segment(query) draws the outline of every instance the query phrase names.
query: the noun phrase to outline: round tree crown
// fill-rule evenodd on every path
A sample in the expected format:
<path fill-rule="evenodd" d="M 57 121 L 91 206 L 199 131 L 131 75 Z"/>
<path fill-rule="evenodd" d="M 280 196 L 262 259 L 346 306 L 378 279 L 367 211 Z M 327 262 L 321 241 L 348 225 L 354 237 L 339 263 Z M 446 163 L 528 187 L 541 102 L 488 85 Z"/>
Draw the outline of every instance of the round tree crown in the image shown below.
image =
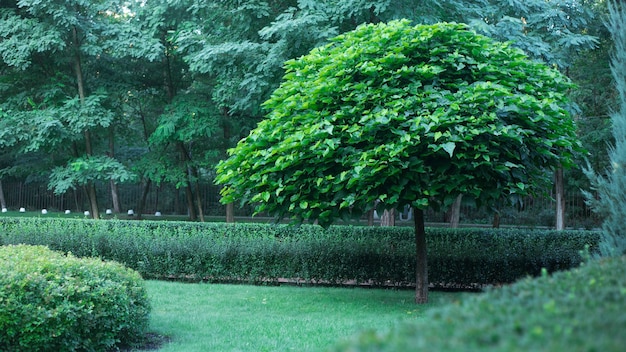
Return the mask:
<path fill-rule="evenodd" d="M 230 158 L 219 163 L 217 182 L 225 186 L 222 190 L 223 202 L 239 201 L 257 204 L 257 210 L 282 217 L 289 214 L 299 221 L 316 219 L 323 225 L 331 223 L 334 218 L 358 215 L 372 207 L 377 199 L 386 207 L 412 206 L 422 208 L 450 203 L 460 193 L 482 202 L 492 202 L 504 196 L 525 194 L 550 168 L 571 164 L 573 155 L 580 148 L 572 118 L 565 109 L 568 103 L 566 93 L 573 85 L 557 71 L 530 59 L 519 49 L 475 33 L 466 24 L 446 23 L 413 26 L 406 19 L 385 24 L 365 25 L 335 38 L 327 45 L 314 49 L 307 55 L 287 62 L 284 80 L 264 105 L 268 112 L 266 119 L 234 148 L 229 151 Z"/>

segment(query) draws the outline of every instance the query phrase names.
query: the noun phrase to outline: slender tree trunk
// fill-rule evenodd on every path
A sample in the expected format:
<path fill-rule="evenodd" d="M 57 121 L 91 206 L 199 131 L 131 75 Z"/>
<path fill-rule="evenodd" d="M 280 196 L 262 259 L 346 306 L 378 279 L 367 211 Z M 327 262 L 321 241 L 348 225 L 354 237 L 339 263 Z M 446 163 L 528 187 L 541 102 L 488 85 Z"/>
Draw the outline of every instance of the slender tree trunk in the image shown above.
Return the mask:
<path fill-rule="evenodd" d="M 121 212 L 121 208 L 120 203 L 117 183 L 112 179 L 110 180 L 111 194 L 112 204 L 113 208 L 113 212 L 118 214 Z M 115 158 L 115 143 L 114 145 L 115 130 L 112 124 L 109 129 L 109 157 Z"/>
<path fill-rule="evenodd" d="M 231 202 L 231 203 L 226 204 L 226 222 L 229 223 L 233 223 L 235 222 L 234 215 L 234 203 Z"/>
<path fill-rule="evenodd" d="M 395 213 L 396 213 L 395 209 L 389 209 L 388 211 L 386 208 L 381 216 L 380 226 L 384 226 L 382 227 L 388 226 L 392 227 L 395 226 Z"/>
<path fill-rule="evenodd" d="M 198 179 L 198 173 L 196 168 L 192 166 L 192 172 L 195 179 L 195 201 L 197 209 L 198 215 L 198 217 L 201 222 L 205 222 L 203 211 L 202 200 Z"/>
<path fill-rule="evenodd" d="M 195 209 L 193 202 L 193 196 L 192 187 L 190 183 L 189 182 L 185 188 L 185 193 L 187 202 L 187 206 L 190 220 L 195 221 L 197 220 L 197 217 Z"/>
<path fill-rule="evenodd" d="M 2 181 L 0 179 L 0 209 L 6 209 L 7 207 L 2 185 Z"/>
<path fill-rule="evenodd" d="M 148 178 L 145 183 L 143 188 L 141 197 L 138 202 L 136 208 L 136 213 L 137 219 L 141 219 L 145 209 L 145 205 L 147 201 L 147 197 L 149 193 L 152 181 L 152 180 Z"/>
<path fill-rule="evenodd" d="M 450 210 L 450 228 L 458 228 L 460 223 L 460 212 L 462 199 L 463 195 L 459 194 L 453 203 Z"/>
<path fill-rule="evenodd" d="M 555 187 L 556 209 L 556 230 L 564 230 L 565 226 L 565 210 L 564 189 L 563 168 L 559 167 L 555 172 Z"/>
<path fill-rule="evenodd" d="M 424 304 L 428 302 L 428 284 L 427 249 L 423 210 L 414 207 L 415 231 L 416 257 L 416 281 L 415 302 L 418 304 Z"/>
<path fill-rule="evenodd" d="M 80 43 L 76 27 L 73 27 L 72 31 L 74 46 L 74 63 L 78 92 L 81 105 L 83 105 L 85 101 L 85 95 L 83 74 L 82 70 L 80 52 Z M 97 198 L 95 186 L 94 182 L 87 182 L 86 186 L 92 218 L 99 219 L 99 211 L 97 202 Z M 91 136 L 89 129 L 85 129 L 84 133 L 85 143 L 85 151 L 88 157 L 93 154 Z"/>

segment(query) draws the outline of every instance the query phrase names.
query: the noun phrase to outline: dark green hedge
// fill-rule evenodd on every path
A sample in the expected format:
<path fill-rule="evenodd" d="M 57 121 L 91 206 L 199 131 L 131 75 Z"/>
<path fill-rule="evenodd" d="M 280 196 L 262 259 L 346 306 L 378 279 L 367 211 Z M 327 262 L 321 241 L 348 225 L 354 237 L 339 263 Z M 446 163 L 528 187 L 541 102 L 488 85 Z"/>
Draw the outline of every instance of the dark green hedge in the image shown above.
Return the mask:
<path fill-rule="evenodd" d="M 532 279 L 528 278 L 509 286 L 491 290 L 482 294 L 466 298 L 460 303 L 430 310 L 420 322 L 394 329 L 390 332 L 382 334 L 374 332 L 364 333 L 351 341 L 340 343 L 334 351 L 378 351 L 506 351 L 589 351 L 622 352 L 626 345 L 626 264 L 626 257 L 621 257 L 590 262 L 578 268 Z"/>
<path fill-rule="evenodd" d="M 131 221 L 97 221 L 65 219 L 13 218 L 0 220 L 0 240 L 7 244 L 20 243 L 47 245 L 54 249 L 71 252 L 78 256 L 96 256 L 120 262 L 139 271 L 145 278 L 180 278 L 222 281 L 271 282 L 279 278 L 298 278 L 308 282 L 322 282 L 334 284 L 352 280 L 380 285 L 404 285 L 414 282 L 415 263 L 413 228 L 399 228 L 335 226 L 325 230 L 317 226 L 304 226 L 294 227 L 286 225 Z M 538 275 L 543 268 L 553 271 L 571 268 L 581 261 L 579 253 L 587 245 L 594 249 L 599 239 L 598 232 L 495 229 L 452 229 L 428 228 L 427 232 L 429 267 L 429 280 L 436 285 L 456 284 L 465 286 L 512 282 L 527 275 Z"/>

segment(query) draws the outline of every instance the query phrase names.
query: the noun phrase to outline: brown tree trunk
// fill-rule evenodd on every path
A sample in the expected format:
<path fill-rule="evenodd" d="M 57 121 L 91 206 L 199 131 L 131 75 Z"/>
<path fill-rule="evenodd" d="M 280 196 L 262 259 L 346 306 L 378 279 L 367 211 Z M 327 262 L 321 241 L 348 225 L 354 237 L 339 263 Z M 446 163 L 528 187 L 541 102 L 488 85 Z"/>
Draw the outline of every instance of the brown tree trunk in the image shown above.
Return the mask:
<path fill-rule="evenodd" d="M 415 302 L 418 304 L 423 304 L 428 303 L 428 284 L 427 249 L 423 210 L 415 208 L 414 207 L 415 230 L 416 258 L 416 281 Z"/>
<path fill-rule="evenodd" d="M 493 222 L 492 223 L 492 227 L 495 228 L 499 228 L 500 226 L 500 216 L 499 212 L 496 211 L 494 214 Z"/>
<path fill-rule="evenodd" d="M 195 221 L 197 220 L 197 217 L 195 209 L 193 200 L 193 196 L 192 187 L 190 183 L 189 182 L 185 188 L 185 192 L 187 204 L 189 215 L 190 220 Z"/>
<path fill-rule="evenodd" d="M 202 199 L 200 192 L 199 183 L 197 180 L 197 169 L 193 167 L 193 171 L 195 178 L 196 176 L 195 189 L 195 200 L 199 219 L 201 222 L 205 222 L 204 216 L 203 212 Z"/>
<path fill-rule="evenodd" d="M 7 207 L 2 185 L 2 181 L 0 179 L 0 209 L 6 209 Z"/>
<path fill-rule="evenodd" d="M 147 201 L 147 197 L 149 193 L 152 181 L 151 179 L 147 178 L 143 188 L 141 197 L 138 202 L 136 208 L 136 215 L 138 220 L 142 219 L 142 213 L 143 215 L 145 209 L 145 205 Z"/>
<path fill-rule="evenodd" d="M 555 172 L 555 187 L 556 209 L 556 230 L 564 230 L 565 226 L 565 210 L 564 189 L 563 168 L 559 167 Z"/>
<path fill-rule="evenodd" d="M 110 181 L 111 195 L 113 210 L 114 213 L 118 214 L 121 212 L 121 208 L 119 199 L 118 186 L 116 182 L 112 178 Z M 109 157 L 114 158 L 115 156 L 115 149 L 114 140 L 115 136 L 114 132 L 115 132 L 113 125 L 111 125 L 109 129 Z"/>
<path fill-rule="evenodd" d="M 395 213 L 396 213 L 395 209 L 388 209 L 390 210 L 384 209 L 382 216 L 381 214 L 380 226 L 384 227 L 387 226 L 391 227 L 395 226 Z"/>
<path fill-rule="evenodd" d="M 226 204 L 226 222 L 229 223 L 233 223 L 235 222 L 234 215 L 234 203 L 231 202 L 231 203 Z"/>
<path fill-rule="evenodd" d="M 462 199 L 463 195 L 459 194 L 453 203 L 450 210 L 450 228 L 458 228 L 460 223 L 460 212 Z"/>
<path fill-rule="evenodd" d="M 74 65 L 77 83 L 77 89 L 81 105 L 83 105 L 85 101 L 85 95 L 83 74 L 82 70 L 80 52 L 80 43 L 76 26 L 72 30 L 74 49 Z M 97 202 L 95 184 L 92 182 L 88 182 L 86 186 L 92 218 L 99 219 L 99 211 Z M 88 157 L 92 155 L 92 144 L 90 132 L 87 128 L 84 132 L 85 144 L 85 151 Z"/>

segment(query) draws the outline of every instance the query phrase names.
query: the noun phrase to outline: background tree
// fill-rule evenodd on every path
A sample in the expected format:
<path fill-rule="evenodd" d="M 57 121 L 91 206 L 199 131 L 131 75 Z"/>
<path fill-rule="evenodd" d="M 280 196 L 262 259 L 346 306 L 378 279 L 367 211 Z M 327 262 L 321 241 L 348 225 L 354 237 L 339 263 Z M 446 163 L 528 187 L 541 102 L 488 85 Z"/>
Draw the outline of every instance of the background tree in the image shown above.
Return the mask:
<path fill-rule="evenodd" d="M 476 34 L 463 24 L 410 25 L 408 21 L 395 21 L 388 24 L 361 26 L 302 57 L 288 62 L 284 81 L 265 104 L 270 114 L 229 153 L 231 157 L 219 164 L 217 182 L 223 185 L 223 202 L 239 201 L 258 205 L 256 210 L 282 217 L 289 215 L 296 221 L 316 221 L 327 227 L 338 217 L 359 216 L 377 201 L 384 210 L 408 205 L 414 208 L 417 259 L 416 302 L 425 303 L 428 297 L 428 285 L 423 210 L 429 207 L 449 206 L 460 193 L 473 198 L 480 204 L 490 204 L 505 195 L 510 197 L 528 194 L 532 186 L 545 177 L 545 169 L 569 163 L 578 146 L 574 124 L 564 107 L 570 82 L 556 71 L 530 60 L 519 50 Z"/>
<path fill-rule="evenodd" d="M 23 153 L 43 151 L 59 156 L 54 164 L 59 165 L 52 172 L 49 185 L 60 193 L 77 186 L 84 186 L 89 199 L 91 214 L 96 219 L 99 215 L 94 182 L 98 180 L 127 180 L 132 177 L 123 164 L 97 150 L 100 133 L 106 132 L 115 117 L 108 103 L 108 92 L 94 84 L 98 75 L 98 70 L 91 70 L 99 60 L 109 57 L 142 57 L 153 60 L 153 53 L 159 44 L 146 39 L 135 25 L 129 12 L 131 6 L 139 3 L 123 1 L 36 1 L 23 0 L 11 3 L 0 11 L 2 18 L 0 29 L 0 49 L 3 61 L 12 68 L 14 86 L 2 92 L 6 99 L 3 104 L 8 115 L 19 128 L 15 129 Z M 28 72 L 20 76 L 19 70 Z M 64 149 L 64 156 L 57 155 Z"/>
<path fill-rule="evenodd" d="M 593 188 L 598 194 L 599 199 L 595 199 L 595 195 L 588 193 L 588 198 L 595 210 L 605 216 L 603 224 L 603 239 L 600 245 L 601 254 L 607 256 L 617 256 L 626 254 L 626 228 L 624 224 L 624 217 L 626 209 L 626 201 L 624 190 L 626 186 L 626 6 L 622 3 L 615 1 L 608 1 L 609 17 L 607 25 L 614 42 L 614 50 L 611 59 L 611 68 L 619 96 L 619 107 L 611 115 L 612 129 L 614 144 L 608 151 L 611 164 L 605 176 L 597 175 L 590 167 L 587 172 L 592 182 Z"/>

